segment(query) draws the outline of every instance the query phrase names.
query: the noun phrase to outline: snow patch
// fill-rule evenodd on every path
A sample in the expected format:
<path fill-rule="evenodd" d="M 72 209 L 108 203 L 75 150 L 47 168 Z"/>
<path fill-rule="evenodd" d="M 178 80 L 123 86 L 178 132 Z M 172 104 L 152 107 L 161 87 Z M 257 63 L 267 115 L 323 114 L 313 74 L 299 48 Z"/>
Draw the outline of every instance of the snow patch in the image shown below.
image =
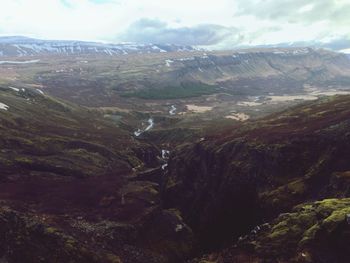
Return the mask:
<path fill-rule="evenodd" d="M 180 61 L 192 61 L 196 59 L 193 57 L 186 57 L 188 58 L 183 58 L 177 59 Z"/>
<path fill-rule="evenodd" d="M 166 61 L 165 59 L 166 66 L 168 67 L 172 66 L 170 65 L 175 61 L 168 59 Z"/>
<path fill-rule="evenodd" d="M 0 110 L 6 110 L 6 112 L 9 108 L 9 106 L 5 104 L 0 102 Z"/>
<path fill-rule="evenodd" d="M 33 60 L 21 61 L 0 61 L 0 64 L 27 64 L 36 63 L 40 61 L 38 58 L 37 60 Z"/>
<path fill-rule="evenodd" d="M 273 54 L 285 54 L 285 52 L 281 51 L 274 51 Z"/>
<path fill-rule="evenodd" d="M 17 92 L 21 91 L 17 88 L 10 86 L 9 87 L 9 88 Z"/>
<path fill-rule="evenodd" d="M 305 54 L 309 53 L 309 50 L 306 48 L 302 48 L 304 49 L 298 49 L 293 51 L 292 53 L 295 55 L 301 54 Z"/>

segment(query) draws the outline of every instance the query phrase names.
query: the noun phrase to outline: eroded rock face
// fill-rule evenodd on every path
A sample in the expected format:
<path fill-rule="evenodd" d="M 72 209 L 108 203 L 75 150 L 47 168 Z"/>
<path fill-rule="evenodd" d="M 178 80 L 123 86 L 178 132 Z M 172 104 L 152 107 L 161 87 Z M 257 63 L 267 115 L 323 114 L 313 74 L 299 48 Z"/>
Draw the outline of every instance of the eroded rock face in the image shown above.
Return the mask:
<path fill-rule="evenodd" d="M 170 173 L 164 199 L 167 207 L 175 207 L 181 210 L 185 219 L 198 235 L 201 242 L 204 247 L 209 247 L 215 244 L 218 245 L 223 241 L 231 241 L 233 236 L 239 236 L 256 223 L 257 213 L 259 209 L 257 205 L 257 192 L 255 187 L 255 183 L 252 177 L 246 177 L 242 176 L 238 173 L 234 177 L 234 170 L 228 169 L 222 164 L 221 156 L 208 151 L 202 145 L 198 144 L 193 148 L 193 155 L 177 156 L 172 159 L 170 165 Z"/>
<path fill-rule="evenodd" d="M 350 226 L 347 220 L 348 217 L 350 200 L 347 198 L 343 199 L 325 199 L 321 201 L 306 203 L 296 206 L 288 213 L 282 214 L 269 223 L 258 226 L 250 233 L 240 238 L 237 244 L 218 253 L 213 253 L 194 260 L 191 262 L 215 262 L 219 263 L 230 262 L 285 262 L 296 263 L 319 262 L 337 262 L 341 263 L 349 262 L 350 256 L 348 247 L 350 235 Z"/>

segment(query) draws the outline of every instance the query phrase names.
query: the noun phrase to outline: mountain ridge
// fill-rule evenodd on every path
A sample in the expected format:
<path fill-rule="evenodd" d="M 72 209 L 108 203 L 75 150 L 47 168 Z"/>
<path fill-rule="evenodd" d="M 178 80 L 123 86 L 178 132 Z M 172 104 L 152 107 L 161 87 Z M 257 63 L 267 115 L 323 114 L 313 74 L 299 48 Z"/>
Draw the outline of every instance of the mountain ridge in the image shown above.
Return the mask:
<path fill-rule="evenodd" d="M 105 43 L 84 41 L 66 40 L 44 40 L 19 36 L 10 36 L 8 37 L 0 37 L 0 57 L 20 57 L 33 56 L 56 55 L 109 55 L 107 56 L 124 55 L 138 53 L 162 53 L 176 51 L 192 51 L 196 49 L 190 46 L 186 46 L 167 44 L 147 44 L 125 43 L 119 43 L 115 44 L 111 43 Z"/>

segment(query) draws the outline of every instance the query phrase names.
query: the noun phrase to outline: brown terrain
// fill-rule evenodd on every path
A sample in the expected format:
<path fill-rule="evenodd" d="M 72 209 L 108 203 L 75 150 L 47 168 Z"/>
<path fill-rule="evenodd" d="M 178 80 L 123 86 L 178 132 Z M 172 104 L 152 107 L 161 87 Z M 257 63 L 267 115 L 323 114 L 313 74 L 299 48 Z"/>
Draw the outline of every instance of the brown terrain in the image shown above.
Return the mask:
<path fill-rule="evenodd" d="M 135 54 L 35 54 L 19 57 L 1 57 L 0 65 L 0 262 L 203 262 L 348 262 L 350 258 L 347 246 L 349 239 L 349 182 L 350 84 L 350 60 L 344 55 L 329 51 L 306 48 L 287 49 L 261 49 L 213 52 L 199 50 Z"/>

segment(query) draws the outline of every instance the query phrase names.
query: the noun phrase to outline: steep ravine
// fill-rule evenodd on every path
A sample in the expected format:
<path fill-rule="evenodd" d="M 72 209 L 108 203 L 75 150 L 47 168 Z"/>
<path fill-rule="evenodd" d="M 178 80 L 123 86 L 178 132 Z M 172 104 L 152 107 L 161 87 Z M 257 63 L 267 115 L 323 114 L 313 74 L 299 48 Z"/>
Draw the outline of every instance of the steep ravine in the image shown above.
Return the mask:
<path fill-rule="evenodd" d="M 347 197 L 349 193 L 346 183 L 346 177 L 338 175 L 350 171 L 350 164 L 347 157 L 350 156 L 350 96 L 330 98 L 303 105 L 249 124 L 244 127 L 220 132 L 216 136 L 177 148 L 169 162 L 166 187 L 163 195 L 166 208 L 176 208 L 181 211 L 185 222 L 191 227 L 200 243 L 200 251 L 210 251 L 232 244 L 241 236 L 247 234 L 257 225 L 269 222 L 281 213 L 288 212 L 296 205 L 310 201 L 336 197 Z M 285 253 L 282 249 L 281 256 Z"/>

